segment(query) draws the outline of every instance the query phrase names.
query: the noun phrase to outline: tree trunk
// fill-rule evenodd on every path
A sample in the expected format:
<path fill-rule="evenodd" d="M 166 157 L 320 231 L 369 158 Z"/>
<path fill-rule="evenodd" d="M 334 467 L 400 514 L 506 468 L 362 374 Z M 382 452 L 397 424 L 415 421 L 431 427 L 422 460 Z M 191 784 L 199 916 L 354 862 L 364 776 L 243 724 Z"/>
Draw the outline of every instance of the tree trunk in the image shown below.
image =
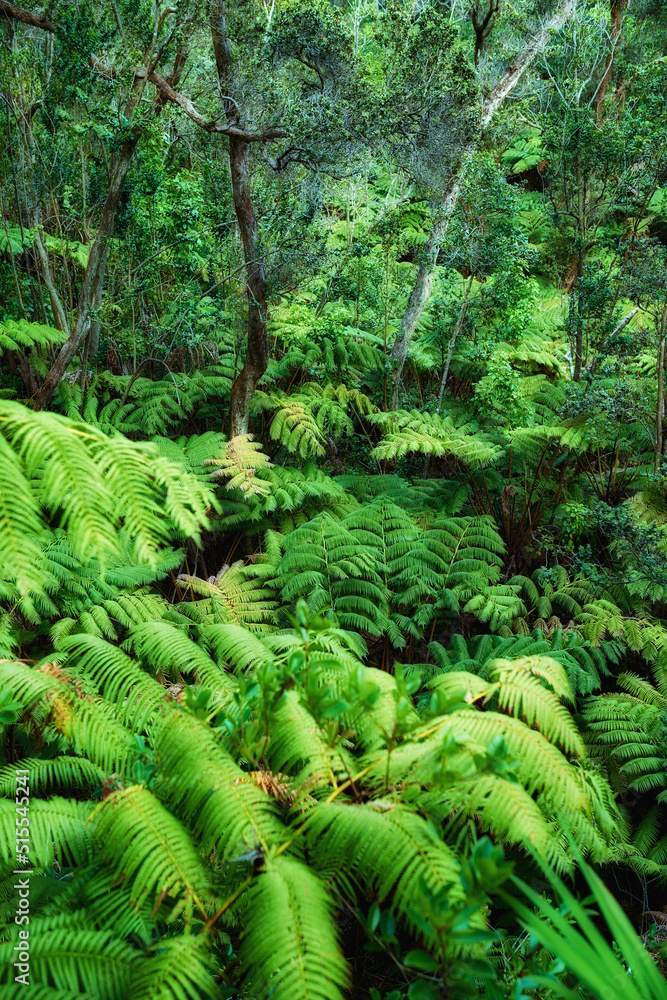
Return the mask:
<path fill-rule="evenodd" d="M 480 56 L 483 52 L 485 42 L 494 25 L 493 19 L 500 9 L 500 0 L 489 0 L 489 4 L 487 12 L 481 22 L 479 19 L 479 14 L 476 3 L 471 10 L 471 19 L 475 35 L 474 64 L 477 69 Z"/>
<path fill-rule="evenodd" d="M 667 350 L 667 302 L 666 300 L 658 324 L 659 342 L 656 371 L 657 377 L 656 430 L 656 443 L 654 469 L 655 473 L 658 474 L 662 457 L 665 452 L 666 436 L 664 431 L 665 399 L 664 374 Z"/>
<path fill-rule="evenodd" d="M 259 379 L 267 369 L 269 354 L 266 315 L 266 283 L 264 262 L 257 256 L 257 242 L 258 228 L 250 194 L 250 147 L 248 143 L 230 137 L 230 164 L 234 202 L 243 248 L 246 267 L 248 312 L 247 327 L 247 350 L 244 364 L 232 387 L 230 405 L 230 436 L 247 433 L 249 416 L 248 408 Z"/>
<path fill-rule="evenodd" d="M 657 360 L 657 394 L 656 417 L 656 442 L 654 469 L 656 476 L 659 472 L 663 450 L 663 438 L 664 430 L 663 421 L 665 401 L 664 398 L 664 373 L 665 351 L 665 338 L 663 337 L 660 342 Z"/>
<path fill-rule="evenodd" d="M 582 302 L 582 283 L 584 264 L 584 250 L 587 226 L 586 209 L 586 183 L 584 178 L 579 155 L 577 153 L 576 166 L 577 206 L 578 237 L 580 244 L 577 253 L 577 265 L 576 276 L 571 289 L 569 308 L 573 317 L 573 325 L 570 330 L 574 332 L 574 364 L 573 381 L 580 381 L 582 368 L 584 363 L 583 352 L 584 324 Z"/>
<path fill-rule="evenodd" d="M 596 122 L 600 122 L 602 115 L 602 107 L 612 75 L 617 45 L 620 39 L 623 16 L 630 0 L 611 0 L 610 5 L 611 28 L 610 39 L 610 49 L 604 73 L 594 96 Z"/>
<path fill-rule="evenodd" d="M 108 245 L 125 181 L 141 132 L 139 127 L 135 126 L 130 138 L 122 145 L 116 157 L 99 228 L 91 249 L 78 301 L 76 325 L 61 348 L 57 357 L 35 399 L 35 409 L 44 409 L 50 401 L 73 356 L 80 348 L 91 330 L 92 315 L 96 304 L 100 303 L 105 274 Z"/>
<path fill-rule="evenodd" d="M 230 437 L 248 432 L 250 403 L 258 382 L 267 369 L 269 356 L 266 309 L 266 286 L 265 265 L 258 253 L 258 226 L 251 196 L 250 169 L 250 143 L 230 134 L 229 153 L 233 198 L 244 254 L 248 306 L 246 355 L 243 367 L 232 385 L 230 404 Z M 230 122 L 238 120 L 240 113 L 237 103 L 231 96 L 233 81 L 233 63 L 226 28 L 224 0 L 217 0 L 210 19 L 213 46 L 225 115 Z"/>
<path fill-rule="evenodd" d="M 54 327 L 70 336 L 70 328 L 66 313 L 54 282 L 47 250 L 41 232 L 37 229 L 34 242 L 34 248 L 39 272 L 48 292 L 54 319 Z M 34 221 L 35 226 L 39 226 L 39 219 L 37 216 Z"/>
<path fill-rule="evenodd" d="M 604 340 L 597 349 L 596 353 L 592 361 L 588 366 L 588 372 L 592 375 L 596 374 L 600 363 L 604 356 L 603 353 L 607 346 L 612 344 L 614 339 L 631 321 L 640 309 L 640 306 L 635 306 L 618 324 L 614 329 Z"/>
<path fill-rule="evenodd" d="M 440 413 L 441 406 L 455 344 L 463 326 L 468 306 L 469 296 L 474 278 L 472 274 L 466 286 L 460 308 L 456 323 L 449 342 L 437 402 L 436 414 Z"/>
<path fill-rule="evenodd" d="M 17 108 L 14 101 L 5 95 L 8 137 L 8 151 L 12 169 L 13 184 L 16 201 L 17 214 L 23 237 L 23 220 L 24 213 L 29 227 L 35 231 L 31 264 L 35 267 L 38 282 L 42 282 L 47 287 L 54 320 L 54 326 L 69 337 L 70 331 L 69 320 L 55 285 L 48 255 L 41 229 L 41 208 L 33 171 L 33 156 L 31 152 L 35 146 L 32 128 L 32 115 L 29 107 L 19 105 Z M 17 151 L 13 147 L 10 105 L 12 109 L 19 141 Z M 44 309 L 43 323 L 49 323 Z M 21 177 L 21 185 L 19 186 L 18 173 Z M 40 299 L 42 294 L 40 283 Z"/>
<path fill-rule="evenodd" d="M 395 365 L 395 380 L 392 396 L 392 409 L 397 406 L 401 378 L 408 350 L 422 311 L 430 296 L 433 274 L 441 244 L 448 230 L 449 221 L 457 203 L 461 186 L 460 177 L 464 166 L 477 149 L 477 140 L 464 149 L 457 174 L 452 179 L 442 202 L 439 217 L 434 224 L 417 277 L 409 298 L 394 345 L 392 355 Z M 563 27 L 574 13 L 577 0 L 565 0 L 545 26 L 530 40 L 483 105 L 480 124 L 483 130 L 506 98 L 516 86 L 529 66 L 544 49 L 552 33 Z"/>
<path fill-rule="evenodd" d="M 458 175 L 453 181 L 441 205 L 441 216 L 434 224 L 424 252 L 424 260 L 420 265 L 416 281 L 411 291 L 408 302 L 391 354 L 395 364 L 395 379 L 392 394 L 392 410 L 397 408 L 401 378 L 408 350 L 423 309 L 430 296 L 434 271 L 441 244 L 447 232 L 450 219 L 459 197 L 460 181 Z"/>
<path fill-rule="evenodd" d="M 88 262 L 78 300 L 76 325 L 71 331 L 54 285 L 50 278 L 49 259 L 40 234 L 35 242 L 41 271 L 49 292 L 56 322 L 68 336 L 35 399 L 35 409 L 43 409 L 48 405 L 73 356 L 91 334 L 92 314 L 99 309 L 103 290 L 109 239 L 111 235 L 126 176 L 142 133 L 142 125 L 135 121 L 127 137 L 112 160 L 112 174 L 98 231 L 89 253 Z M 141 101 L 149 73 L 156 63 L 154 53 L 159 33 L 168 14 L 176 12 L 168 7 L 157 17 L 153 27 L 153 34 L 144 53 L 142 64 L 136 68 L 124 110 L 124 118 L 132 122 Z M 4 0 L 0 0 L 0 13 L 55 34 L 56 27 L 41 14 L 36 15 L 19 9 Z M 90 64 L 113 77 L 115 71 L 106 69 L 92 53 L 89 59 Z M 92 330 L 93 339 L 99 336 L 96 320 Z M 179 54 L 174 72 L 179 73 Z"/>

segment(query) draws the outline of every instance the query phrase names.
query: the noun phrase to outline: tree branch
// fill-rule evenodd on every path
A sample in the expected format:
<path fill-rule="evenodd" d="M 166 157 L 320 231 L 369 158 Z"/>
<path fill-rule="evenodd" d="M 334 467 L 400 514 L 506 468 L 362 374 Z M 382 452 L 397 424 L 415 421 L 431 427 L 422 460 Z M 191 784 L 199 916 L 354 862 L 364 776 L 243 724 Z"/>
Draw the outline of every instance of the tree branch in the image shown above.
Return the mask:
<path fill-rule="evenodd" d="M 573 15 L 576 5 L 576 0 L 566 0 L 542 29 L 534 35 L 494 89 L 488 99 L 484 102 L 481 119 L 482 128 L 487 126 L 496 110 L 515 87 L 527 69 L 539 54 L 544 50 L 551 35 L 561 29 Z"/>
<path fill-rule="evenodd" d="M 57 26 L 47 19 L 43 13 L 34 13 L 17 7 L 4 0 L 0 0 L 0 19 L 3 15 L 9 20 L 17 20 L 29 26 L 38 28 L 52 34 L 57 33 Z M 118 74 L 117 69 L 106 66 L 96 55 L 92 54 L 88 57 L 88 62 L 92 69 L 109 79 L 114 79 Z"/>
<path fill-rule="evenodd" d="M 43 13 L 34 13 L 17 7 L 5 0 L 0 0 L 0 15 L 4 15 L 9 19 L 17 20 L 30 26 L 36 27 L 51 33 L 55 33 L 56 29 L 55 25 L 47 19 Z"/>
<path fill-rule="evenodd" d="M 155 85 L 163 98 L 170 101 L 178 106 L 200 127 L 207 132 L 227 135 L 240 141 L 248 143 L 257 142 L 266 142 L 274 139 L 286 137 L 288 133 L 282 128 L 270 128 L 261 133 L 251 133 L 228 123 L 217 120 L 208 121 L 199 113 L 190 99 L 178 92 L 162 77 L 153 70 L 148 75 L 148 80 Z"/>

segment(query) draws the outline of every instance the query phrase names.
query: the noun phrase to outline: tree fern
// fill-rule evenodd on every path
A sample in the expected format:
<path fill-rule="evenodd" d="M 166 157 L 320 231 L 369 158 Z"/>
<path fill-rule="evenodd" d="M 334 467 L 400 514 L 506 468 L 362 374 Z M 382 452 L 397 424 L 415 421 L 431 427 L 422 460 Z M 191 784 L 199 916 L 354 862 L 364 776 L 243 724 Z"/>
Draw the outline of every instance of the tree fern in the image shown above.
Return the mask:
<path fill-rule="evenodd" d="M 304 459 L 309 456 L 321 456 L 325 454 L 325 438 L 312 407 L 310 398 L 304 398 L 293 394 L 288 397 L 277 393 L 268 394 L 257 392 L 252 400 L 255 409 L 277 410 L 270 426 L 270 436 L 290 452 L 299 455 Z"/>
<path fill-rule="evenodd" d="M 261 562 L 258 568 L 257 562 L 246 566 L 244 560 L 239 560 L 230 566 L 225 564 L 216 576 L 205 580 L 186 574 L 179 574 L 177 580 L 179 587 L 192 595 L 197 595 L 202 599 L 196 601 L 198 618 L 212 624 L 240 624 L 268 630 L 270 619 L 277 605 L 274 590 L 264 586 L 261 577 Z"/>
<path fill-rule="evenodd" d="M 289 602 L 298 597 L 308 595 L 309 606 L 316 613 L 329 606 L 342 626 L 379 635 L 383 628 L 385 602 L 381 578 L 377 572 L 374 546 L 364 542 L 357 532 L 338 521 L 325 512 L 295 530 L 285 538 L 283 544 L 284 554 L 277 568 L 276 582 L 284 600 Z"/>
<path fill-rule="evenodd" d="M 307 461 L 301 470 L 291 467 L 275 467 L 265 470 L 255 469 L 252 491 L 238 492 L 236 500 L 229 497 L 227 491 L 219 498 L 223 514 L 220 525 L 227 530 L 241 530 L 252 534 L 274 529 L 286 534 L 325 509 L 338 517 L 344 516 L 356 503 L 336 480 L 319 470 L 312 462 Z"/>
<path fill-rule="evenodd" d="M 410 924 L 410 907 L 421 880 L 430 888 L 448 887 L 455 896 L 460 890 L 456 860 L 452 852 L 442 841 L 432 826 L 421 817 L 397 804 L 388 802 L 355 806 L 333 803 L 317 806 L 308 822 L 308 839 L 316 866 L 331 877 L 338 878 L 344 873 L 363 884 L 372 886 L 380 902 L 391 897 L 397 913 Z M 332 855 L 339 859 L 333 872 L 327 858 Z"/>
<path fill-rule="evenodd" d="M 501 450 L 482 434 L 476 433 L 464 424 L 459 426 L 448 416 L 443 417 L 414 410 L 393 413 L 372 415 L 368 419 L 380 424 L 384 431 L 384 440 L 371 453 L 379 461 L 393 460 L 411 454 L 422 454 L 436 457 L 455 456 L 470 466 L 487 465 L 500 456 Z"/>
<path fill-rule="evenodd" d="M 79 929 L 45 926 L 43 921 L 30 940 L 31 993 L 40 996 L 53 1000 L 60 1000 L 74 996 L 90 997 L 103 995 L 112 1000 L 123 1000 L 127 996 L 132 966 L 137 959 L 137 951 L 124 941 L 115 939 L 112 930 Z M 5 969 L 6 981 L 15 955 L 14 942 L 11 938 L 8 943 L 0 943 L 0 963 Z M 14 995 L 12 990 L 17 984 L 2 987 L 8 997 Z"/>
<path fill-rule="evenodd" d="M 485 679 L 462 671 L 445 673 L 430 686 L 428 709 L 420 716 L 404 673 L 389 674 L 363 665 L 365 650 L 353 635 L 310 613 L 304 601 L 297 603 L 293 628 L 259 635 L 240 624 L 151 621 L 129 625 L 125 651 L 102 637 L 79 633 L 62 638 L 56 663 L 40 671 L 12 661 L 0 664 L 0 682 L 24 708 L 22 723 L 60 734 L 68 749 L 51 766 L 25 761 L 38 780 L 31 805 L 32 863 L 44 870 L 55 857 L 77 864 L 70 885 L 48 902 L 43 919 L 57 916 L 76 941 L 66 901 L 84 897 L 97 934 L 118 926 L 114 939 L 129 948 L 124 996 L 185 995 L 215 995 L 208 978 L 226 959 L 211 928 L 217 921 L 234 937 L 243 929 L 239 955 L 246 989 L 259 996 L 335 996 L 343 992 L 350 976 L 341 955 L 333 909 L 341 897 L 353 909 L 360 891 L 388 908 L 408 932 L 430 942 L 416 915 L 415 901 L 422 891 L 443 892 L 464 907 L 466 896 L 459 875 L 457 838 L 468 819 L 513 845 L 537 848 L 564 868 L 569 864 L 561 845 L 563 822 L 599 858 L 614 828 L 613 803 L 580 769 L 581 741 L 562 701 L 571 693 L 562 664 L 546 659 L 496 660 Z M 104 968 L 93 947 L 70 958 L 75 973 L 106 990 Z M 8 801 L 0 813 L 0 834 L 7 852 L 13 850 L 15 807 Z M 182 697 L 172 697 L 161 678 L 190 678 Z M 57 968 L 65 959 L 43 925 Z M 390 529 L 400 515 L 387 508 L 380 522 Z M 70 801 L 52 793 L 74 790 L 89 801 Z M 454 935 L 444 948 L 453 954 L 466 950 Z M 382 566 L 392 565 L 391 543 L 383 549 Z M 105 878 L 120 881 L 120 895 L 110 893 Z M 102 783 L 102 801 L 90 797 L 96 780 Z"/>
<path fill-rule="evenodd" d="M 37 346 L 60 345 L 66 340 L 66 334 L 61 331 L 50 326 L 21 319 L 17 320 L 5 319 L 0 324 L 0 351 L 32 349 Z M 1 240 L 5 234 L 0 234 Z"/>
<path fill-rule="evenodd" d="M 642 679 L 626 673 L 619 676 L 619 683 L 626 691 L 589 698 L 583 708 L 582 715 L 589 739 L 599 754 L 611 757 L 617 761 L 620 781 L 639 792 L 653 791 L 658 803 L 667 799 L 667 731 L 665 725 L 665 711 L 667 699 L 650 684 Z"/>
<path fill-rule="evenodd" d="M 137 562 L 155 566 L 160 548 L 180 531 L 197 536 L 207 521 L 207 510 L 215 500 L 207 489 L 146 445 L 136 445 L 119 437 L 109 438 L 95 429 L 46 413 L 30 413 L 18 404 L 2 403 L 0 410 L 1 489 L 0 501 L 4 506 L 0 531 L 0 543 L 8 556 L 5 573 L 24 598 L 25 612 L 31 613 L 30 593 L 43 591 L 46 583 L 39 546 L 50 520 L 56 518 L 68 533 L 75 558 L 98 557 L 102 566 L 109 557 L 127 554 L 126 546 L 119 546 L 118 527 L 122 521 L 127 532 L 126 540 Z"/>
<path fill-rule="evenodd" d="M 184 934 L 161 940 L 133 970 L 132 980 L 127 995 L 127 1000 L 162 1000 L 167 997 L 177 1000 L 199 1000 L 203 995 L 213 1000 L 221 994 L 213 977 L 215 963 L 208 935 L 198 934 Z"/>
<path fill-rule="evenodd" d="M 237 435 L 224 446 L 220 457 L 205 459 L 205 466 L 218 466 L 209 478 L 226 480 L 225 485 L 228 490 L 238 489 L 243 493 L 258 494 L 265 496 L 270 492 L 270 488 L 264 480 L 255 476 L 258 470 L 268 470 L 272 468 L 272 464 L 261 449 L 261 444 L 254 441 L 250 435 Z"/>
<path fill-rule="evenodd" d="M 208 730 L 196 718 L 176 712 L 160 732 L 156 748 L 163 773 L 170 776 L 164 787 L 164 794 L 168 802 L 182 814 L 192 818 L 192 826 L 205 852 L 217 851 L 222 857 L 230 858 L 243 853 L 259 844 L 264 847 L 279 837 L 282 829 L 275 807 L 267 795 L 254 785 L 243 782 L 244 772 Z"/>
<path fill-rule="evenodd" d="M 453 635 L 448 650 L 436 642 L 429 644 L 429 651 L 438 667 L 444 670 L 468 670 L 488 679 L 490 665 L 495 658 L 516 659 L 525 656 L 546 655 L 562 664 L 575 694 L 588 694 L 600 687 L 600 674 L 609 675 L 608 657 L 613 664 L 617 654 L 613 648 L 608 649 L 606 654 L 583 639 L 574 631 L 566 632 L 555 624 L 551 633 L 535 628 L 530 635 L 506 637 L 489 635 L 475 636 L 466 641 L 461 635 Z"/>
<path fill-rule="evenodd" d="M 67 865 L 83 864 L 89 860 L 92 854 L 92 833 L 86 824 L 92 810 L 91 802 L 83 802 L 52 796 L 46 801 L 34 800 L 30 806 L 30 840 L 28 857 L 31 864 L 38 868 L 45 867 L 58 860 Z M 0 849 L 4 859 L 16 859 L 16 808 L 14 802 L 5 800 L 0 803 Z"/>
<path fill-rule="evenodd" d="M 53 758 L 34 757 L 22 759 L 22 767 L 30 772 L 30 788 L 34 795 L 44 794 L 54 789 L 73 791 L 79 789 L 89 792 L 102 785 L 104 780 L 104 771 L 84 757 L 72 756 L 60 756 Z M 8 798 L 14 794 L 16 780 L 14 767 L 7 765 L 0 770 L 0 793 Z"/>
<path fill-rule="evenodd" d="M 28 712 L 40 711 L 43 726 L 45 721 L 71 741 L 75 748 L 82 750 L 99 766 L 106 771 L 114 771 L 125 758 L 130 741 L 130 732 L 115 717 L 110 705 L 78 696 L 77 688 L 68 677 L 48 663 L 39 670 L 33 670 L 23 664 L 0 660 L 0 684 L 11 689 Z"/>

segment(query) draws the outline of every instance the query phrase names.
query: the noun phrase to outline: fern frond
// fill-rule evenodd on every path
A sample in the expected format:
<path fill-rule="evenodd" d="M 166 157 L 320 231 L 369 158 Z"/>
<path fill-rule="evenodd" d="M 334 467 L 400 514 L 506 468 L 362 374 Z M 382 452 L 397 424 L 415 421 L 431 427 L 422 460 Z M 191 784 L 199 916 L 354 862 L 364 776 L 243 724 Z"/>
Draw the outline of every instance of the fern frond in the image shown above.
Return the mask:
<path fill-rule="evenodd" d="M 94 834 L 101 848 L 101 856 L 114 865 L 119 877 L 130 880 L 132 885 L 131 904 L 138 909 L 147 895 L 159 900 L 173 896 L 171 921 L 184 909 L 186 924 L 191 922 L 193 904 L 205 919 L 208 915 L 205 906 L 211 902 L 212 890 L 201 856 L 194 847 L 188 831 L 146 787 L 134 785 L 109 794 L 92 814 L 90 820 L 94 825 Z"/>
<path fill-rule="evenodd" d="M 61 791 L 78 789 L 91 791 L 102 785 L 104 778 L 104 771 L 83 757 L 67 756 L 60 756 L 53 758 L 22 758 L 20 767 L 29 772 L 29 786 L 32 795 L 42 794 L 54 789 Z M 9 797 L 14 795 L 16 780 L 14 766 L 5 766 L 0 771 L 0 794 Z"/>
<path fill-rule="evenodd" d="M 151 949 L 152 953 L 133 966 L 130 985 L 125 1000 L 199 1000 L 202 996 L 214 1000 L 221 995 L 214 977 L 217 964 L 213 944 L 205 933 L 192 934 L 186 933 L 162 939 Z"/>
<path fill-rule="evenodd" d="M 285 831 L 277 816 L 274 803 L 258 788 L 244 781 L 245 772 L 239 767 L 207 726 L 194 717 L 175 710 L 162 729 L 156 742 L 156 749 L 162 772 L 166 777 L 164 788 L 172 807 L 178 815 L 191 818 L 191 825 L 200 840 L 203 850 L 207 853 L 213 850 L 228 858 L 237 853 L 241 854 L 258 841 L 265 847 Z"/>
<path fill-rule="evenodd" d="M 90 425 L 78 424 L 47 412 L 34 413 L 15 403 L 1 402 L 0 407 L 0 489 L 0 541 L 11 559 L 5 572 L 25 597 L 24 604 L 29 614 L 31 605 L 27 595 L 44 590 L 46 579 L 38 547 L 50 519 L 56 517 L 69 536 L 74 556 L 84 562 L 97 557 L 102 568 L 111 556 L 126 557 L 128 543 L 137 562 L 156 566 L 159 550 L 179 532 L 198 538 L 201 528 L 208 524 L 207 511 L 216 501 L 208 488 L 159 455 L 152 446 L 135 444 L 118 436 L 109 438 Z M 118 530 L 122 523 L 126 531 L 120 544 Z"/>
<path fill-rule="evenodd" d="M 141 660 L 156 671 L 162 671 L 166 663 L 170 664 L 173 679 L 179 679 L 180 674 L 197 674 L 206 685 L 228 691 L 234 687 L 231 679 L 183 629 L 166 622 L 152 622 L 136 626 L 131 630 L 125 645 L 133 649 Z"/>
<path fill-rule="evenodd" d="M 217 466 L 216 470 L 209 475 L 212 480 L 224 478 L 227 491 L 237 489 L 246 494 L 268 495 L 271 487 L 262 479 L 256 476 L 257 471 L 267 471 L 274 467 L 261 448 L 261 444 L 253 440 L 252 435 L 244 434 L 232 438 L 223 448 L 220 457 L 206 459 L 203 464 L 207 466 Z"/>
<path fill-rule="evenodd" d="M 77 751 L 84 753 L 104 770 L 113 771 L 120 768 L 131 742 L 131 733 L 114 715 L 109 705 L 98 700 L 80 697 L 70 678 L 48 662 L 39 670 L 34 670 L 21 663 L 0 660 L 0 686 L 9 689 L 28 711 L 46 713 L 53 727 L 67 737 Z"/>
<path fill-rule="evenodd" d="M 453 898 L 461 893 L 457 862 L 449 847 L 439 838 L 434 828 L 418 815 L 392 802 L 377 802 L 357 806 L 338 803 L 321 804 L 314 807 L 308 821 L 308 842 L 316 867 L 333 878 L 340 872 L 346 873 L 361 885 L 372 887 L 381 903 L 391 896 L 396 912 L 411 925 L 410 908 L 421 881 L 432 889 L 450 886 Z"/>
<path fill-rule="evenodd" d="M 457 428 L 451 418 L 427 414 L 415 410 L 371 415 L 367 419 L 380 424 L 385 432 L 384 441 L 373 449 L 372 457 L 379 461 L 393 460 L 411 454 L 421 454 L 439 457 L 454 455 L 470 466 L 485 466 L 502 455 L 502 450 L 479 434 L 470 434 L 466 428 Z"/>
<path fill-rule="evenodd" d="M 266 859 L 264 868 L 253 882 L 243 904 L 246 928 L 241 953 L 248 990 L 260 1000 L 341 1000 L 349 979 L 349 973 L 338 943 L 331 898 L 317 875 L 297 859 L 284 854 Z"/>
<path fill-rule="evenodd" d="M 67 334 L 62 331 L 47 325 L 31 322 L 25 319 L 14 320 L 5 318 L 0 324 L 0 351 L 30 349 L 37 346 L 60 345 L 67 339 Z M 0 239 L 4 238 L 4 233 L 0 233 Z"/>
<path fill-rule="evenodd" d="M 30 839 L 28 856 L 32 865 L 38 868 L 53 864 L 54 860 L 76 865 L 83 864 L 89 860 L 92 854 L 92 830 L 86 825 L 93 807 L 89 802 L 81 802 L 54 796 L 47 800 L 31 799 L 29 819 Z M 16 806 L 14 801 L 0 799 L 0 857 L 7 859 L 15 857 L 16 834 Z"/>
<path fill-rule="evenodd" d="M 567 752 L 571 752 L 582 758 L 585 754 L 584 743 L 569 711 L 561 703 L 560 699 L 573 700 L 569 683 L 563 667 L 556 661 L 548 657 L 527 657 L 520 660 L 495 660 L 490 667 L 491 677 L 498 680 L 497 698 L 499 707 L 517 717 L 523 717 L 528 725 L 534 725 L 552 742 L 559 742 Z M 551 686 L 555 693 L 545 687 L 543 681 Z"/>
<path fill-rule="evenodd" d="M 89 998 L 104 996 L 112 1000 L 123 1000 L 127 997 L 131 970 L 139 959 L 139 953 L 126 942 L 116 939 L 112 930 L 83 929 L 50 927 L 47 921 L 41 919 L 36 927 L 31 925 L 30 948 L 30 994 L 56 1000 L 73 996 Z M 0 943 L 0 967 L 10 970 L 16 954 L 13 939 L 6 943 Z"/>
<path fill-rule="evenodd" d="M 311 791 L 320 786 L 336 787 L 337 781 L 353 772 L 355 766 L 351 755 L 341 746 L 333 748 L 326 744 L 320 729 L 296 692 L 288 690 L 271 723 L 271 736 L 267 757 L 274 772 L 297 774 L 300 785 Z"/>

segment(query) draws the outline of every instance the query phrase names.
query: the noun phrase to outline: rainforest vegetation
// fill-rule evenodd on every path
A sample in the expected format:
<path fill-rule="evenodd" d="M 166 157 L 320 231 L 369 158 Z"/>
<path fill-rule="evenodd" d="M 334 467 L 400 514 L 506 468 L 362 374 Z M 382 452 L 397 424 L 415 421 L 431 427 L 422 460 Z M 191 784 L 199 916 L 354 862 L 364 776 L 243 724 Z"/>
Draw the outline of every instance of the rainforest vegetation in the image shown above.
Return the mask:
<path fill-rule="evenodd" d="M 466 1000 L 656 1000 L 667 997 L 667 103 L 665 0 L 48 0 L 27 7 L 0 0 L 0 991 L 3 1000 Z"/>

